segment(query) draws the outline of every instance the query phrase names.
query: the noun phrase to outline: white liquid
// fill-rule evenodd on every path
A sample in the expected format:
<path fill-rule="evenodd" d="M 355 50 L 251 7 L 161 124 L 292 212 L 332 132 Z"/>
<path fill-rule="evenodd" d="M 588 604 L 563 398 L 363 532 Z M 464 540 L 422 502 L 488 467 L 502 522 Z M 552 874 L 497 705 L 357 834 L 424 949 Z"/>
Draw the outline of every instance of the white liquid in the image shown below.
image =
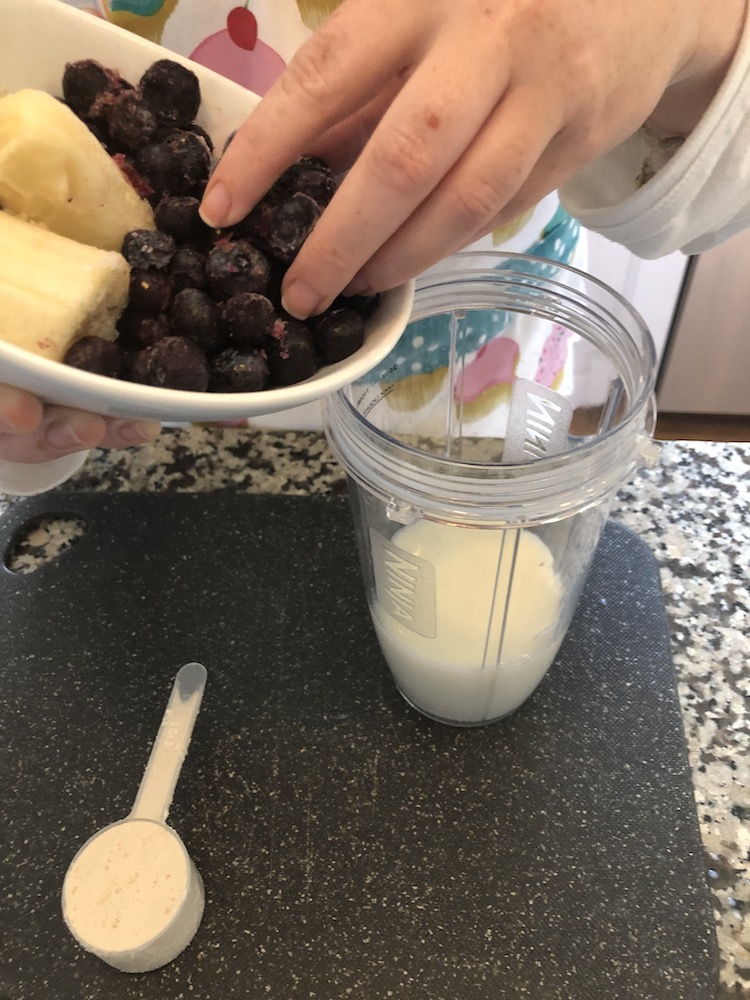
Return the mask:
<path fill-rule="evenodd" d="M 157 968 L 175 958 L 188 944 L 199 924 L 203 909 L 202 883 L 178 836 L 163 824 L 148 820 L 128 819 L 104 828 L 81 848 L 68 870 L 63 887 L 63 915 L 68 928 L 83 947 L 122 971 L 139 972 Z"/>
<path fill-rule="evenodd" d="M 421 520 L 397 532 L 390 544 L 434 566 L 434 599 L 430 580 L 426 586 L 428 602 L 434 600 L 433 636 L 414 632 L 408 606 L 400 596 L 396 604 L 384 590 L 391 579 L 398 580 L 399 595 L 405 592 L 401 585 L 408 575 L 391 557 L 390 579 L 385 569 L 378 575 L 378 600 L 373 604 L 373 619 L 380 644 L 400 691 L 411 704 L 428 715 L 443 721 L 469 725 L 501 718 L 519 707 L 538 686 L 557 653 L 562 637 L 560 618 L 562 589 L 549 549 L 535 534 L 526 530 L 491 530 L 459 527 Z M 430 615 L 419 615 L 422 631 Z M 432 577 L 417 566 L 415 575 Z M 415 591 L 425 582 L 417 580 Z M 424 603 L 424 586 L 419 600 Z"/>

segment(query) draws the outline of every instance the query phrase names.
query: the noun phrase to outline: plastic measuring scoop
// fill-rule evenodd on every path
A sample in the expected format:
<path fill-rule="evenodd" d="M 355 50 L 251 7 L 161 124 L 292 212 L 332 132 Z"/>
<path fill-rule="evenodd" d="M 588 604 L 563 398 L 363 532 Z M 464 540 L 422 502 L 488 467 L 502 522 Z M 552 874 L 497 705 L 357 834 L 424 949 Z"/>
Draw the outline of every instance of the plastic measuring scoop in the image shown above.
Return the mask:
<path fill-rule="evenodd" d="M 176 958 L 190 943 L 201 921 L 204 908 L 203 882 L 179 835 L 165 823 L 201 703 L 207 674 L 203 664 L 187 663 L 178 672 L 130 815 L 101 829 L 83 844 L 68 867 L 62 890 L 62 912 L 67 927 L 82 947 L 123 972 L 145 972 L 161 967 Z"/>

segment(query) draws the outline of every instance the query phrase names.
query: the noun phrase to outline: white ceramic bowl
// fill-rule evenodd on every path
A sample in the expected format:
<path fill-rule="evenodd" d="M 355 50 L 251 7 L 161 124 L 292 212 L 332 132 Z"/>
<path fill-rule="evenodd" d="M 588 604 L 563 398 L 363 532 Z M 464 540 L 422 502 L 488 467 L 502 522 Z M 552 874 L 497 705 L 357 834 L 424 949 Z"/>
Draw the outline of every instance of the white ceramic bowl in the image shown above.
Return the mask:
<path fill-rule="evenodd" d="M 274 413 L 316 400 L 353 381 L 375 367 L 395 345 L 408 322 L 413 296 L 413 282 L 384 294 L 380 306 L 367 321 L 364 346 L 347 359 L 320 369 L 313 377 L 295 385 L 252 393 L 199 393 L 156 388 L 99 376 L 50 361 L 0 341 L 0 380 L 33 391 L 46 400 L 119 417 L 157 419 L 167 421 L 212 421 L 238 419 Z M 171 58 L 190 67 L 200 79 L 203 100 L 197 122 L 208 131 L 218 150 L 258 102 L 258 96 L 221 76 L 103 20 L 71 8 L 56 0 L 0 0 L 0 93 L 31 87 L 59 95 L 65 63 L 91 57 L 118 70 L 126 78 L 136 82 L 151 63 L 160 58 Z"/>

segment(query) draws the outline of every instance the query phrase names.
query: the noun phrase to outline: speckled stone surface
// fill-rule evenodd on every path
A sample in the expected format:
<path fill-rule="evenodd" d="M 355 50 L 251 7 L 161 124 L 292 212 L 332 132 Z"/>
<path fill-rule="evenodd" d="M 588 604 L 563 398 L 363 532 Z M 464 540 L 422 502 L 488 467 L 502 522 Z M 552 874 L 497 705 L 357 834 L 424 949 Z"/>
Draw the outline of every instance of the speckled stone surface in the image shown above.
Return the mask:
<path fill-rule="evenodd" d="M 669 621 L 701 832 L 706 854 L 706 875 L 713 892 L 721 960 L 722 999 L 750 996 L 750 793 L 748 694 L 750 683 L 750 445 L 670 443 L 663 446 L 660 466 L 642 473 L 620 493 L 612 515 L 636 531 L 648 544 L 659 562 Z M 166 430 L 157 444 L 133 453 L 96 453 L 66 489 L 94 490 L 195 491 L 226 489 L 257 493 L 323 494 L 345 490 L 343 475 L 319 433 L 257 432 L 196 427 Z M 28 552 L 18 554 L 18 561 L 33 560 L 36 546 L 61 544 L 54 525 L 34 539 Z"/>

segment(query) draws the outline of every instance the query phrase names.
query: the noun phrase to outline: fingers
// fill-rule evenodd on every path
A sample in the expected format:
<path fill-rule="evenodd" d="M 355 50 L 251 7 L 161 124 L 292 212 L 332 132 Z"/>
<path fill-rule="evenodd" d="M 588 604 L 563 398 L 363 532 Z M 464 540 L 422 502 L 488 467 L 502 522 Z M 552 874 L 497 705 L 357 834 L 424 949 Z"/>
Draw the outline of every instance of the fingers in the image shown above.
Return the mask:
<path fill-rule="evenodd" d="M 329 128 L 361 109 L 403 70 L 416 43 L 421 45 L 417 18 L 412 15 L 408 4 L 387 0 L 374 11 L 370 0 L 348 0 L 298 52 L 285 71 L 236 134 L 213 173 L 203 198 L 200 214 L 212 226 L 227 226 L 242 219 L 285 169 L 316 142 Z"/>
<path fill-rule="evenodd" d="M 0 384 L 0 435 L 6 434 L 26 434 L 35 432 L 43 421 L 43 405 L 38 398 L 27 392 L 12 386 Z"/>
<path fill-rule="evenodd" d="M 341 173 L 351 168 L 374 132 L 383 115 L 404 85 L 403 78 L 395 78 L 384 87 L 380 94 L 357 112 L 333 126 L 306 149 L 306 153 L 312 156 L 318 156 L 328 163 L 335 173 Z"/>
<path fill-rule="evenodd" d="M 103 417 L 60 407 L 43 408 L 35 428 L 26 427 L 7 431 L 0 436 L 0 458 L 11 461 L 26 463 L 44 462 L 96 446 L 104 436 L 106 425 Z"/>
<path fill-rule="evenodd" d="M 543 198 L 561 186 L 586 163 L 580 156 L 580 149 L 570 145 L 567 141 L 562 144 L 556 136 L 548 149 L 535 165 L 524 184 L 495 217 L 476 231 L 465 245 L 475 242 L 498 228 L 507 224 L 538 204 Z"/>
<path fill-rule="evenodd" d="M 116 449 L 135 447 L 149 443 L 157 438 L 161 431 L 161 425 L 158 421 L 142 420 L 123 420 L 107 419 L 105 434 L 99 443 L 98 447 Z"/>
<path fill-rule="evenodd" d="M 344 180 L 284 280 L 282 303 L 287 311 L 301 319 L 324 310 L 362 267 L 424 203 L 462 156 L 493 112 L 508 80 L 504 60 L 489 60 L 481 50 L 470 64 L 458 64 L 452 56 L 456 49 L 470 42 L 459 34 L 447 33 L 438 40 L 390 106 L 354 166 Z"/>
<path fill-rule="evenodd" d="M 160 424 L 149 421 L 114 420 L 95 414 L 57 406 L 44 407 L 40 400 L 23 390 L 3 385 L 0 389 L 0 459 L 15 462 L 37 464 L 96 447 L 123 448 L 145 443 L 159 434 Z"/>
<path fill-rule="evenodd" d="M 355 162 L 284 278 L 282 302 L 300 320 L 324 310 L 344 287 L 350 293 L 383 290 L 411 277 L 526 209 L 568 179 L 577 170 L 634 132 L 654 106 L 682 52 L 686 28 L 669 35 L 666 7 L 656 18 L 648 0 L 622 5 L 601 4 L 598 0 L 573 0 L 563 5 L 537 0 L 514 4 L 504 0 L 423 0 L 409 4 L 399 0 L 347 0 L 305 46 L 238 133 L 212 176 L 200 211 L 210 225 L 228 225 L 244 216 L 289 164 L 304 153 L 330 148 L 339 167 Z"/>
<path fill-rule="evenodd" d="M 418 275 L 441 259 L 467 246 L 498 226 L 498 214 L 513 219 L 555 188 L 557 175 L 566 167 L 557 147 L 556 135 L 562 124 L 561 111 L 543 94 L 531 90 L 509 92 L 481 128 L 462 156 L 431 195 L 408 218 L 398 231 L 374 254 L 347 289 L 351 293 L 391 287 L 405 278 Z"/>

